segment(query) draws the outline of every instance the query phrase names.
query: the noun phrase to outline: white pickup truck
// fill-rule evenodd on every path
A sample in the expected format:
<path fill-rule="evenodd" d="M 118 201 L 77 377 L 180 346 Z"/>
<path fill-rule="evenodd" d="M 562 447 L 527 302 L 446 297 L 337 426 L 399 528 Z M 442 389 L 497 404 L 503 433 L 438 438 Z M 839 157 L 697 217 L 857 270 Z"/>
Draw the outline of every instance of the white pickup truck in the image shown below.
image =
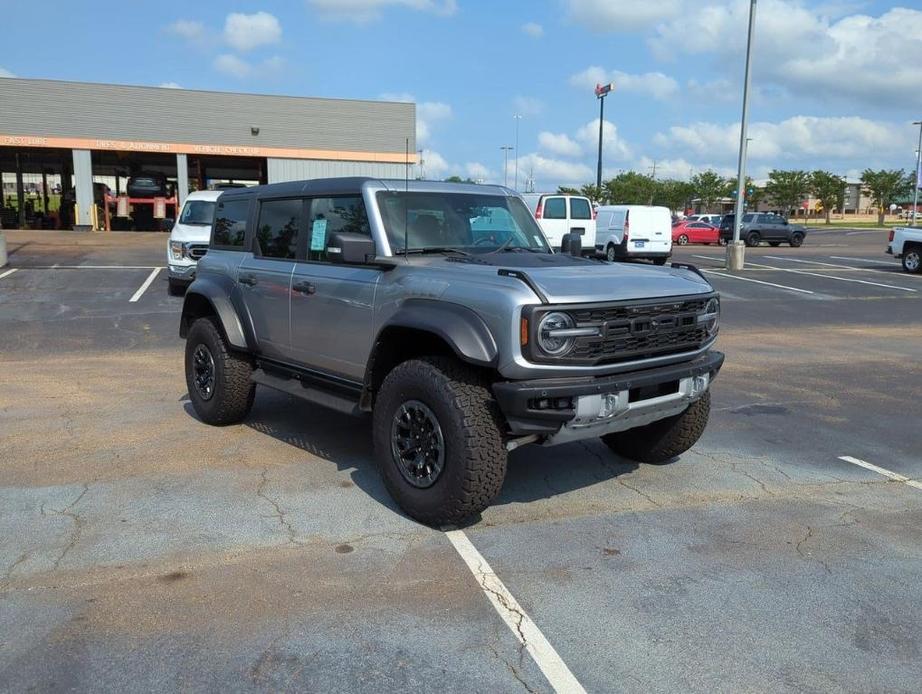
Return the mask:
<path fill-rule="evenodd" d="M 886 252 L 901 260 L 903 268 L 906 272 L 915 273 L 922 271 L 922 228 L 914 227 L 895 227 L 890 231 L 888 248 Z"/>

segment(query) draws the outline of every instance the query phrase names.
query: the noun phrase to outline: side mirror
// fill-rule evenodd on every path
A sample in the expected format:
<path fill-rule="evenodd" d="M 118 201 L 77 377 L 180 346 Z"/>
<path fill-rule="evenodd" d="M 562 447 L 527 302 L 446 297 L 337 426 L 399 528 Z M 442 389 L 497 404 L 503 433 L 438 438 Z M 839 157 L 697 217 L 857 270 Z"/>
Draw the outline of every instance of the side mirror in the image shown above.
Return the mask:
<path fill-rule="evenodd" d="M 332 234 L 327 244 L 327 251 L 328 257 L 331 262 L 350 264 L 365 264 L 375 257 L 376 249 L 374 240 L 366 235 L 343 232 Z"/>
<path fill-rule="evenodd" d="M 561 247 L 562 253 L 574 256 L 582 256 L 582 250 L 581 235 L 572 232 L 563 236 Z"/>

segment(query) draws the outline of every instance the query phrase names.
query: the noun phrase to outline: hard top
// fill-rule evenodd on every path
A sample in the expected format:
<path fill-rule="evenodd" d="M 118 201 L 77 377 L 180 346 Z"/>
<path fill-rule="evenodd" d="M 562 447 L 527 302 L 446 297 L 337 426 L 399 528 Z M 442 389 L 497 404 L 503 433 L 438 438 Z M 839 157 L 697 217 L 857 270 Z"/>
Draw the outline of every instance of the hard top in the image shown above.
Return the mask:
<path fill-rule="evenodd" d="M 458 193 L 484 195 L 494 195 L 508 197 L 518 195 L 513 191 L 502 186 L 461 183 L 396 179 L 385 179 L 370 177 L 341 177 L 276 183 L 245 188 L 224 190 L 222 199 L 229 199 L 247 196 L 256 196 L 261 198 L 276 197 L 359 194 L 367 187 L 378 188 L 394 191 Z"/>

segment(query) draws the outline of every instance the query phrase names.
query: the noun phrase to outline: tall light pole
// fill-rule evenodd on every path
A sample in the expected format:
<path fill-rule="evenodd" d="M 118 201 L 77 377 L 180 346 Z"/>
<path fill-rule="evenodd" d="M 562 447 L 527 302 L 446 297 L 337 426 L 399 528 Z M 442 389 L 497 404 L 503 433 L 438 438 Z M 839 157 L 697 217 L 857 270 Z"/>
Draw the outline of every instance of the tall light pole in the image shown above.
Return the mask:
<path fill-rule="evenodd" d="M 522 115 L 518 114 L 514 114 L 513 118 L 515 119 L 515 143 L 514 145 L 516 154 L 514 168 L 514 190 L 518 191 L 518 170 L 519 148 L 519 122 L 522 118 Z"/>
<path fill-rule="evenodd" d="M 508 187 L 508 152 L 514 149 L 514 146 L 504 145 L 499 148 L 503 151 L 504 159 L 504 187 Z"/>
<path fill-rule="evenodd" d="M 602 159 L 603 137 L 604 111 L 604 99 L 614 88 L 614 84 L 610 83 L 605 85 L 597 84 L 595 88 L 595 93 L 600 105 L 599 129 L 598 148 L 597 177 L 597 190 L 600 191 L 602 182 Z"/>
<path fill-rule="evenodd" d="M 738 169 L 737 194 L 735 211 L 733 241 L 727 246 L 727 267 L 731 270 L 742 270 L 744 266 L 744 245 L 740 240 L 740 236 L 744 205 L 745 193 L 746 161 L 748 149 L 748 125 L 749 93 L 751 78 L 751 56 L 754 32 L 754 26 L 757 4 L 757 0 L 751 0 L 749 18 L 744 83 Z"/>
<path fill-rule="evenodd" d="M 919 143 L 917 154 L 916 181 L 915 183 L 914 194 L 913 214 L 911 226 L 915 227 L 918 215 L 918 206 L 919 190 L 922 185 L 922 121 L 917 121 L 912 124 L 920 126 Z"/>

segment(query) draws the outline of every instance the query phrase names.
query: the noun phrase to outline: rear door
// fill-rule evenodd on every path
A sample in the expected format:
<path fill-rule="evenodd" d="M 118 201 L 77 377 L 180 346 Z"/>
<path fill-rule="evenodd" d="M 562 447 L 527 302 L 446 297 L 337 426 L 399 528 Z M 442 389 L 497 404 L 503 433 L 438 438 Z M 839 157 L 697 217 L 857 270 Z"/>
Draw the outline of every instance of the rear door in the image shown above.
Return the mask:
<path fill-rule="evenodd" d="M 299 198 L 259 200 L 256 215 L 256 223 L 250 238 L 250 252 L 246 254 L 238 269 L 238 282 L 255 334 L 260 352 L 268 357 L 283 360 L 290 359 L 289 299 L 291 279 L 294 269 L 297 248 L 303 225 L 303 200 Z"/>
<path fill-rule="evenodd" d="M 333 233 L 346 232 L 372 236 L 362 195 L 356 195 L 317 197 L 308 200 L 307 237 L 304 247 L 304 262 L 298 262 L 293 274 L 291 300 L 291 322 L 292 350 L 295 360 L 305 366 L 360 382 L 364 377 L 365 368 L 374 336 L 374 302 L 376 287 L 382 271 L 373 267 L 332 262 L 327 252 L 327 241 Z"/>
<path fill-rule="evenodd" d="M 539 223 L 552 247 L 558 251 L 561 247 L 563 236 L 569 232 L 569 224 L 567 198 L 563 196 L 545 196 L 542 201 L 542 215 Z"/>
<path fill-rule="evenodd" d="M 596 242 L 596 221 L 593 216 L 591 203 L 588 198 L 582 197 L 569 197 L 570 225 L 570 229 L 582 229 L 582 247 L 585 249 L 590 249 L 594 247 Z"/>

